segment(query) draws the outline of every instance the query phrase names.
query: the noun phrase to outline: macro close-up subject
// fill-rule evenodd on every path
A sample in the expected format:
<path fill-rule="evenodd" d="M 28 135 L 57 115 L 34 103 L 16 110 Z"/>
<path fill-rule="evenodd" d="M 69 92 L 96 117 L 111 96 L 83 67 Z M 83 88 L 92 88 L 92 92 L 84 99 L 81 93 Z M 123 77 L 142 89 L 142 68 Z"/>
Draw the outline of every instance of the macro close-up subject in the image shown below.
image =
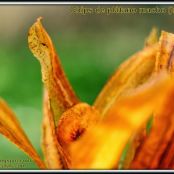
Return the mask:
<path fill-rule="evenodd" d="M 165 169 L 169 170 L 174 169 L 174 60 L 174 28 L 173 32 L 150 25 L 149 33 L 139 42 L 142 46 L 137 45 L 138 50 L 124 59 L 120 60 L 118 66 L 114 66 L 114 59 L 112 62 L 114 69 L 107 74 L 107 79 L 103 84 L 99 83 L 102 87 L 94 97 L 88 102 L 85 97 L 81 97 L 73 80 L 69 79 L 69 75 L 77 72 L 83 77 L 77 84 L 84 83 L 86 84 L 81 86 L 88 91 L 87 96 L 93 95 L 90 91 L 96 88 L 91 84 L 85 83 L 85 79 L 89 79 L 96 75 L 94 70 L 91 74 L 89 65 L 87 69 L 80 71 L 80 66 L 75 69 L 71 69 L 70 73 L 66 73 L 67 67 L 76 62 L 76 54 L 72 55 L 73 59 L 72 62 L 63 62 L 62 54 L 68 52 L 68 47 L 64 47 L 59 55 L 59 50 L 54 42 L 52 30 L 47 31 L 48 25 L 45 24 L 48 18 L 37 16 L 28 28 L 23 39 L 29 52 L 29 59 L 35 63 L 38 71 L 35 71 L 30 64 L 21 65 L 17 64 L 17 69 L 21 70 L 26 68 L 28 73 L 33 71 L 32 77 L 36 76 L 38 84 L 40 84 L 40 95 L 38 95 L 38 100 L 41 105 L 37 108 L 41 116 L 39 121 L 35 118 L 37 112 L 31 111 L 19 112 L 22 117 L 18 117 L 18 110 L 14 110 L 13 99 L 7 97 L 5 92 L 0 95 L 0 132 L 1 134 L 0 149 L 2 149 L 3 143 L 12 142 L 6 148 L 12 147 L 20 151 L 31 160 L 37 169 L 88 169 L 129 169 L 134 170 Z M 32 95 L 37 87 L 37 82 L 27 79 L 27 74 L 22 74 L 33 88 L 29 87 L 24 90 L 31 102 L 34 102 L 34 95 Z M 16 95 L 20 95 L 20 86 L 24 83 L 16 76 Z M 32 136 L 27 134 L 32 130 L 32 123 L 37 135 L 37 143 L 33 143 L 34 132 Z M 131 45 L 134 41 L 132 35 L 132 41 L 123 36 L 122 42 Z M 27 121 L 23 124 L 25 117 L 26 112 L 28 119 L 32 115 L 34 119 Z M 72 45 L 80 45 L 80 39 L 78 39 Z M 80 52 L 84 52 L 80 47 L 73 46 Z M 92 47 L 88 46 L 86 52 L 90 52 Z M 59 31 L 59 27 L 55 25 L 55 30 Z M 61 46 L 61 39 L 56 41 Z M 11 76 L 16 75 L 11 69 Z M 25 124 L 29 125 L 26 133 Z M 92 59 L 88 58 L 84 61 L 92 61 Z M 8 149 L 4 152 L 4 156 L 8 153 Z M 104 72 L 107 66 L 102 66 Z M 124 53 L 127 46 L 122 48 Z M 27 97 L 22 99 L 24 104 Z M 0 167 L 3 160 L 1 157 L 0 162 Z M 104 39 L 101 45 L 106 43 Z M 20 49 L 15 53 L 23 51 Z M 63 66 L 67 64 L 66 70 Z M 102 49 L 98 52 L 102 54 Z M 0 76 L 2 76 L 3 67 Z"/>

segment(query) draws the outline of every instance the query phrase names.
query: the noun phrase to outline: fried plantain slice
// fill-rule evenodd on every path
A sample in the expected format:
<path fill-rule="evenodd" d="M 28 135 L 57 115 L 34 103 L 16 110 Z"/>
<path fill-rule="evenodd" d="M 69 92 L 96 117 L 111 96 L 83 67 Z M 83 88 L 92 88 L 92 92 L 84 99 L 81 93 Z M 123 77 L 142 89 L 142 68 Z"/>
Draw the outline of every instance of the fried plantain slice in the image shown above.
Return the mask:
<path fill-rule="evenodd" d="M 45 169 L 45 165 L 34 148 L 29 140 L 21 127 L 21 126 L 15 115 L 11 110 L 4 100 L 0 99 L 0 133 L 10 140 L 12 142 L 22 150 L 30 157 L 32 158 L 39 168 L 44 169 Z"/>
<path fill-rule="evenodd" d="M 44 28 L 41 23 L 41 18 L 38 18 L 37 20 L 32 26 L 29 30 L 28 39 L 29 48 L 34 55 L 39 61 L 41 65 L 42 75 L 42 80 L 48 92 L 50 103 L 54 118 L 55 124 L 57 126 L 60 115 L 67 109 L 71 107 L 79 102 L 79 100 L 75 94 L 62 68 L 58 55 L 57 55 L 50 37 L 49 36 Z"/>

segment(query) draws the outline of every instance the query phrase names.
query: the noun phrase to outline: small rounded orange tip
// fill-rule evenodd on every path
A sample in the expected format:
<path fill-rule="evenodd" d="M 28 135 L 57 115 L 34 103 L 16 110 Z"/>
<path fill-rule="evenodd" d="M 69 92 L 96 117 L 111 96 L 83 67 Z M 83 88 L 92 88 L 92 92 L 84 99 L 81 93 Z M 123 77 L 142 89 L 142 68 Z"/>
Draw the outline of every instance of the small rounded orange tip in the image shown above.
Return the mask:
<path fill-rule="evenodd" d="M 40 21 L 44 18 L 41 16 L 37 18 L 37 22 L 42 22 Z"/>

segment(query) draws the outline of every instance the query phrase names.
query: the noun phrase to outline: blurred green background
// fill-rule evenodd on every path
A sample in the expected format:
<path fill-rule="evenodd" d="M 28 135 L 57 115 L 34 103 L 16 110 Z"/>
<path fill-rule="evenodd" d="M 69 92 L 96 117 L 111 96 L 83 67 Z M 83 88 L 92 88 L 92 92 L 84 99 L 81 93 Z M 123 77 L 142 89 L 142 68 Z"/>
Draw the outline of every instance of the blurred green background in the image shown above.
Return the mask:
<path fill-rule="evenodd" d="M 42 154 L 40 146 L 41 138 L 42 104 L 42 87 L 40 67 L 38 62 L 29 51 L 27 43 L 27 37 L 28 29 L 39 16 L 43 16 L 43 24 L 52 38 L 60 58 L 65 71 L 73 87 L 81 100 L 86 102 L 92 104 L 105 83 L 113 72 L 123 60 L 127 58 L 143 47 L 144 40 L 149 33 L 152 27 L 155 26 L 163 30 L 174 32 L 174 15 L 162 14 L 151 14 L 137 15 L 129 14 L 97 15 L 79 15 L 71 14 L 71 5 L 0 5 L 0 96 L 6 100 L 16 114 L 30 140 L 41 156 Z M 9 159 L 29 159 L 26 155 L 2 136 L 0 136 L 0 160 Z M 38 169 L 32 161 L 25 166 L 26 169 Z M 153 7 L 149 5 L 139 5 L 139 7 Z M 128 7 L 133 7 L 129 5 Z"/>

